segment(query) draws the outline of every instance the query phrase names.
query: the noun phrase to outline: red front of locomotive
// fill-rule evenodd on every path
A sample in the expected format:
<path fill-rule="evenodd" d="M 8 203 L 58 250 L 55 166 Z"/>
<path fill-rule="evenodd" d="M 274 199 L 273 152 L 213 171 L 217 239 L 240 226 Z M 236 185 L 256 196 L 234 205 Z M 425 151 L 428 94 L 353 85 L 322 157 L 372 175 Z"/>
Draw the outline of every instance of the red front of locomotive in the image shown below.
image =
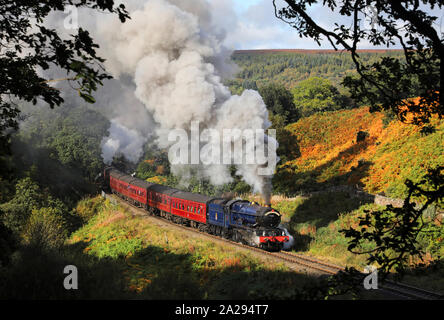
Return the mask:
<path fill-rule="evenodd" d="M 290 237 L 286 234 L 285 230 L 278 228 L 263 228 L 265 229 L 260 229 L 256 231 L 256 235 L 258 238 L 259 246 L 264 249 L 271 250 L 281 250 L 286 242 L 290 242 Z"/>
<path fill-rule="evenodd" d="M 290 241 L 289 240 L 289 236 L 263 236 L 259 237 L 259 243 L 278 242 L 276 243 L 282 242 L 282 243 Z"/>

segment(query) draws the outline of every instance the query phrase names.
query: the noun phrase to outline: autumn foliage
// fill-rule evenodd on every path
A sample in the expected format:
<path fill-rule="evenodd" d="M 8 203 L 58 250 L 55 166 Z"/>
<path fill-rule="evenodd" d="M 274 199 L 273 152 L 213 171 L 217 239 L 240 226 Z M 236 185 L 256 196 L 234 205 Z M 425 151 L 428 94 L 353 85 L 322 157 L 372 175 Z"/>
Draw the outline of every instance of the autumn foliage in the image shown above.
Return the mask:
<path fill-rule="evenodd" d="M 384 127 L 382 113 L 370 113 L 366 106 L 358 109 L 321 113 L 303 119 L 286 127 L 290 135 L 280 144 L 286 144 L 290 142 L 299 144 L 300 157 L 288 157 L 285 162 L 279 164 L 274 180 L 275 191 L 290 194 L 300 191 L 314 190 L 340 184 L 358 185 L 370 193 L 378 193 L 382 192 L 395 197 L 403 197 L 406 191 L 403 182 L 408 178 L 415 181 L 425 174 L 428 168 L 433 168 L 440 164 L 444 163 L 443 130 L 443 121 L 435 118 L 431 119 L 431 124 L 435 127 L 435 131 L 426 135 L 421 133 L 421 127 L 394 120 Z M 364 140 L 357 141 L 358 132 L 363 132 L 365 136 Z"/>

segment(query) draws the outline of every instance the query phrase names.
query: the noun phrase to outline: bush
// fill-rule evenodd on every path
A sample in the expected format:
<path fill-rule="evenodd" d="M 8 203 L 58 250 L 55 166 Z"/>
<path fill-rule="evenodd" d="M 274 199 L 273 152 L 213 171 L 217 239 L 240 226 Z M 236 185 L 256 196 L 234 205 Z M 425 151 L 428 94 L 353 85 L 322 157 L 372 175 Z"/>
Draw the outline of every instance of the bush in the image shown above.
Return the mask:
<path fill-rule="evenodd" d="M 8 202 L 0 206 L 0 208 L 4 213 L 3 218 L 4 224 L 14 232 L 19 233 L 22 231 L 33 209 L 40 208 L 44 202 L 44 198 L 38 185 L 28 177 L 17 181 L 15 196 Z"/>
<path fill-rule="evenodd" d="M 307 117 L 318 112 L 339 110 L 340 109 L 348 108 L 348 105 L 344 105 L 347 101 L 344 96 L 341 95 L 339 91 L 329 80 L 318 77 L 312 77 L 300 82 L 296 87 L 291 90 L 294 98 L 294 107 L 298 110 L 302 117 Z"/>
<path fill-rule="evenodd" d="M 26 225 L 23 236 L 26 243 L 32 247 L 36 247 L 44 249 L 60 248 L 63 244 L 68 235 L 67 224 L 62 217 L 62 213 L 58 209 L 52 208 L 42 208 L 37 210 L 33 210 Z"/>
<path fill-rule="evenodd" d="M 80 218 L 81 218 L 82 222 L 84 223 L 88 222 L 91 218 L 95 216 L 100 212 L 103 207 L 105 200 L 103 197 L 99 196 L 94 198 L 89 198 L 81 200 L 77 206 L 74 210 L 74 214 Z"/>

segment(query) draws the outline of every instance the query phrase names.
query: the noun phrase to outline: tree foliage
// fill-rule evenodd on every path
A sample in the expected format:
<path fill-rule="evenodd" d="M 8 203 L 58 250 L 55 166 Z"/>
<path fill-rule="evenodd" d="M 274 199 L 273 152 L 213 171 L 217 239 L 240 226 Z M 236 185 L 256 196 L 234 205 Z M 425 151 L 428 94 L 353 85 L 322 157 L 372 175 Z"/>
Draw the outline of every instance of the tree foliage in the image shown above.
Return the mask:
<path fill-rule="evenodd" d="M 433 25 L 437 18 L 424 11 L 424 7 L 433 8 L 442 8 L 442 1 L 432 0 L 421 1 L 409 0 L 398 1 L 382 0 L 349 0 L 341 2 L 334 0 L 323 1 L 323 5 L 339 17 L 347 19 L 347 23 L 341 24 L 336 23 L 333 30 L 328 30 L 312 19 L 308 13 L 308 7 L 318 2 L 310 0 L 285 0 L 286 6 L 278 8 L 275 0 L 273 0 L 276 16 L 294 27 L 300 36 L 312 38 L 319 44 L 322 38 L 326 38 L 335 50 L 342 48 L 350 53 L 358 73 L 358 77 L 350 76 L 345 78 L 343 84 L 349 88 L 353 99 L 371 104 L 371 111 L 392 110 L 397 114 L 400 120 L 405 121 L 408 113 L 415 115 L 410 121 L 416 124 L 428 123 L 432 114 L 438 114 L 441 118 L 444 112 L 440 98 L 440 58 L 444 53 L 444 45 Z M 385 57 L 375 63 L 367 64 L 362 60 L 357 47 L 363 42 L 367 42 L 372 45 L 391 47 L 397 44 L 403 48 L 405 60 L 401 61 L 390 57 Z M 417 92 L 420 101 L 412 101 L 406 98 L 412 97 L 412 92 Z M 362 23 L 364 19 L 371 19 L 372 24 L 368 28 Z"/>
<path fill-rule="evenodd" d="M 259 92 L 264 101 L 265 104 L 272 115 L 280 115 L 284 121 L 285 124 L 296 122 L 300 117 L 299 113 L 295 106 L 291 92 L 287 90 L 284 86 L 278 84 L 272 83 L 268 85 L 259 88 Z"/>
<path fill-rule="evenodd" d="M 123 23 L 129 17 L 123 4 L 116 6 L 113 0 L 62 0 L 50 1 L 22 0 L 16 1 L 0 0 L 0 67 L 1 71 L 0 76 L 0 154 L 4 154 L 8 149 L 8 134 L 11 129 L 17 129 L 19 110 L 16 100 L 23 100 L 36 104 L 39 99 L 48 104 L 51 108 L 62 103 L 63 99 L 61 92 L 51 85 L 53 79 L 48 79 L 38 73 L 38 69 L 46 70 L 51 67 L 66 71 L 68 77 L 64 80 L 69 81 L 83 99 L 88 102 L 94 101 L 91 95 L 104 80 L 111 77 L 104 72 L 102 64 L 104 60 L 95 53 L 98 45 L 94 43 L 87 30 L 79 28 L 77 32 L 67 39 L 63 39 L 55 29 L 48 28 L 45 24 L 45 20 L 51 12 L 63 11 L 69 5 L 117 14 Z"/>
<path fill-rule="evenodd" d="M 330 80 L 333 85 L 338 88 L 342 94 L 347 94 L 347 91 L 342 87 L 341 83 L 345 75 L 356 74 L 355 65 L 352 59 L 348 54 L 341 52 L 318 50 L 310 51 L 302 50 L 293 52 L 281 51 L 264 52 L 260 51 L 235 51 L 232 56 L 232 61 L 238 65 L 241 69 L 236 75 L 234 79 L 227 80 L 226 83 L 234 94 L 239 94 L 245 89 L 252 89 L 257 90 L 257 87 L 262 87 L 267 85 L 271 82 L 281 84 L 290 90 L 300 82 L 311 77 L 321 77 Z M 361 58 L 365 63 L 370 64 L 378 61 L 381 57 L 386 56 L 403 60 L 403 53 L 399 50 L 382 50 L 378 51 L 362 50 L 359 53 Z"/>
<path fill-rule="evenodd" d="M 44 190 L 34 181 L 28 177 L 17 181 L 15 194 L 11 200 L 6 203 L 0 205 L 0 210 L 3 212 L 2 221 L 7 227 L 18 235 L 20 235 L 24 230 L 33 210 L 39 210 L 43 208 L 52 208 L 61 216 L 65 216 L 67 219 L 69 214 L 67 206 L 60 200 L 54 197 L 45 190 Z"/>
<path fill-rule="evenodd" d="M 333 111 L 347 108 L 347 99 L 341 95 L 336 87 L 333 86 L 329 80 L 318 77 L 312 77 L 308 79 L 300 82 L 292 91 L 295 106 L 299 111 L 302 117 L 307 117 L 317 112 Z"/>
<path fill-rule="evenodd" d="M 63 213 L 59 208 L 47 207 L 39 209 L 34 209 L 31 214 L 24 229 L 24 234 L 23 236 L 27 245 L 36 248 L 36 247 L 47 250 L 60 248 L 63 244 L 68 235 L 68 230 L 66 222 L 63 218 Z"/>
<path fill-rule="evenodd" d="M 377 212 L 367 211 L 364 217 L 360 218 L 359 227 L 341 230 L 350 240 L 349 250 L 355 253 L 362 254 L 369 254 L 368 263 L 376 263 L 380 266 L 381 273 L 385 276 L 394 270 L 402 275 L 408 263 L 409 257 L 416 256 L 422 257 L 423 252 L 418 248 L 418 239 L 426 228 L 428 233 L 438 231 L 439 227 L 426 222 L 424 219 L 424 212 L 433 204 L 443 204 L 444 198 L 444 177 L 443 173 L 444 167 L 438 167 L 435 169 L 431 169 L 421 182 L 415 183 L 409 180 L 405 181 L 408 188 L 408 195 L 402 207 L 398 209 L 388 204 L 387 208 Z M 366 243 L 371 243 L 376 244 L 374 248 L 368 251 L 360 249 Z M 422 204 L 417 204 L 417 199 L 421 199 L 425 202 Z"/>
<path fill-rule="evenodd" d="M 14 197 L 8 202 L 1 205 L 1 209 L 3 212 L 3 221 L 8 228 L 18 233 L 22 231 L 33 209 L 42 207 L 44 205 L 45 199 L 39 186 L 29 178 L 26 178 L 19 181 L 16 185 L 16 191 Z"/>

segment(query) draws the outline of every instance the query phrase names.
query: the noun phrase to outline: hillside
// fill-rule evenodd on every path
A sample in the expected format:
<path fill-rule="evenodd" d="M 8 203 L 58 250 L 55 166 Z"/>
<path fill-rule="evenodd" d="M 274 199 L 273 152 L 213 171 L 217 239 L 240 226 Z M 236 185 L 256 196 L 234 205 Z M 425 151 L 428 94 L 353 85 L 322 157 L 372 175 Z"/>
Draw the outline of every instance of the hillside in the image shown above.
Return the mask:
<path fill-rule="evenodd" d="M 317 114 L 300 120 L 286 127 L 289 136 L 283 143 L 297 144 L 299 148 L 297 155 L 288 157 L 279 165 L 274 180 L 275 191 L 290 194 L 294 194 L 301 190 L 314 190 L 340 184 L 358 185 L 371 193 L 379 193 L 383 192 L 392 197 L 404 197 L 406 191 L 403 182 L 408 178 L 416 182 L 429 168 L 444 163 L 443 128 L 443 120 L 431 120 L 436 129 L 433 133 L 426 135 L 420 134 L 420 128 L 414 125 L 404 124 L 399 121 L 392 121 L 387 126 L 383 126 L 383 115 L 379 113 L 370 113 L 367 107 L 362 108 Z M 359 130 L 365 138 L 361 141 L 356 141 Z"/>
<path fill-rule="evenodd" d="M 99 197 L 82 201 L 76 210 L 80 215 L 91 217 L 88 223 L 71 235 L 67 243 L 72 247 L 81 248 L 83 254 L 77 258 L 81 261 L 92 259 L 102 261 L 111 261 L 119 269 L 112 275 L 123 287 L 116 287 L 116 292 L 108 293 L 114 297 L 123 297 L 135 299 L 276 299 L 309 297 L 301 288 L 315 287 L 319 281 L 311 275 L 296 273 L 282 263 L 270 263 L 248 252 L 210 240 L 197 234 L 192 234 L 153 218 L 149 218 L 133 214 L 127 207 L 113 204 Z"/>
<path fill-rule="evenodd" d="M 239 66 L 240 71 L 236 74 L 235 78 L 227 82 L 233 92 L 238 93 L 244 89 L 255 89 L 273 82 L 284 85 L 288 90 L 294 87 L 301 81 L 313 77 L 321 77 L 329 80 L 342 91 L 346 90 L 340 85 L 345 75 L 356 73 L 356 67 L 351 57 L 348 53 L 331 50 L 292 50 L 243 50 L 235 51 L 232 56 L 232 61 Z M 364 50 L 359 52 L 361 59 L 367 63 L 372 63 L 385 56 L 403 59 L 403 55 L 401 51 L 397 50 Z"/>

